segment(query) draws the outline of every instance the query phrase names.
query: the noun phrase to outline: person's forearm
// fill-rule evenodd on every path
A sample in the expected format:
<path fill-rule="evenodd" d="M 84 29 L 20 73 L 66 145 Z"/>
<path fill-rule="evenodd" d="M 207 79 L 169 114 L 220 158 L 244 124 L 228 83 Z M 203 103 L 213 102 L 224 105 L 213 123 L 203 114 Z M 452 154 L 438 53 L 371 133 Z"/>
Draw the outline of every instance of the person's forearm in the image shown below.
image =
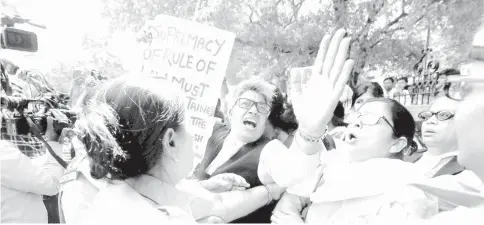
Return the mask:
<path fill-rule="evenodd" d="M 285 213 L 283 214 L 297 215 L 302 218 L 301 214 L 302 210 L 307 206 L 309 202 L 309 198 L 303 198 L 293 194 L 286 192 L 281 198 L 278 203 L 275 209 L 274 208 L 274 213 L 279 211 Z"/>
<path fill-rule="evenodd" d="M 216 201 L 211 213 L 209 213 L 213 216 L 217 216 L 223 219 L 227 223 L 242 217 L 246 216 L 260 208 L 266 205 L 269 201 L 269 195 L 267 189 L 263 186 L 259 186 L 253 188 L 242 191 L 233 191 L 216 194 L 215 197 Z"/>
<path fill-rule="evenodd" d="M 16 190 L 38 194 L 45 195 L 54 195 L 58 193 L 59 189 L 59 183 L 64 170 L 62 166 L 57 163 L 50 160 L 48 155 L 46 162 L 42 165 L 37 164 L 31 159 L 24 155 L 13 145 L 5 145 L 0 158 L 1 160 L 1 179 L 2 185 Z"/>
<path fill-rule="evenodd" d="M 45 177 L 45 182 L 41 191 L 44 192 L 40 194 L 47 195 L 54 195 L 58 193 L 60 188 L 60 181 L 62 177 L 64 172 L 64 168 L 54 159 L 52 160 L 47 160 L 45 164 L 44 163 L 43 168 L 48 175 L 46 176 Z"/>
<path fill-rule="evenodd" d="M 273 140 L 265 146 L 260 156 L 258 172 L 259 178 L 264 184 L 276 183 L 281 187 L 290 187 L 302 181 L 312 174 L 316 172 L 317 168 L 320 164 L 320 155 L 321 151 L 324 151 L 324 146 L 318 147 L 319 151 L 314 154 L 310 155 L 305 154 L 298 145 L 293 143 L 289 149 L 277 140 Z"/>
<path fill-rule="evenodd" d="M 44 170 L 48 171 L 50 174 L 49 179 L 51 179 L 50 185 L 45 185 L 46 190 L 44 190 L 52 195 L 56 195 L 59 191 L 60 185 L 60 180 L 62 177 L 64 173 L 64 169 L 50 153 L 49 151 L 46 151 L 47 159 L 43 166 Z M 53 150 L 58 156 L 62 157 L 62 145 L 58 145 L 52 144 L 52 141 L 47 142 L 50 144 Z M 49 194 L 44 194 L 47 195 Z"/>
<path fill-rule="evenodd" d="M 295 150 L 300 151 L 305 154 L 308 155 L 312 155 L 318 153 L 320 150 L 324 149 L 324 144 L 321 142 L 310 142 L 301 137 L 301 136 L 298 132 L 300 131 L 296 131 L 296 133 L 294 137 L 294 139 L 289 149 L 291 150 Z"/>

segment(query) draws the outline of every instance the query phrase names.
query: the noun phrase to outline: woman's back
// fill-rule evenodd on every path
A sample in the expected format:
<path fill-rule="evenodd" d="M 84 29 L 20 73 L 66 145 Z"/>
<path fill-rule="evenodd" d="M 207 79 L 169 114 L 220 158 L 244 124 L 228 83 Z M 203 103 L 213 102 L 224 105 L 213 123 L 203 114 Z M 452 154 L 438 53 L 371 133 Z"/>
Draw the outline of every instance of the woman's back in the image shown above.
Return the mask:
<path fill-rule="evenodd" d="M 139 193 L 133 188 L 125 182 L 117 182 L 114 184 L 110 184 L 105 188 L 100 190 L 86 216 L 84 221 L 80 221 L 88 223 L 92 222 L 99 223 L 149 223 L 155 221 L 158 223 L 169 222 L 195 223 L 192 217 L 181 209 L 175 206 L 161 206 Z"/>

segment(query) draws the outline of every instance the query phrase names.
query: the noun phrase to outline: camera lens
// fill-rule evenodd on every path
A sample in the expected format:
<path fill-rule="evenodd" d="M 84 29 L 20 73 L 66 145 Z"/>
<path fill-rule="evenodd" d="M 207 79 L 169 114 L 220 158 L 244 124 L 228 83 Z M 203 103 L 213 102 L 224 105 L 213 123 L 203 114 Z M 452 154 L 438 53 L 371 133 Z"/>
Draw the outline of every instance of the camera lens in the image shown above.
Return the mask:
<path fill-rule="evenodd" d="M 0 106 L 9 110 L 11 110 L 15 109 L 19 106 L 19 102 L 17 98 L 6 96 L 8 97 L 1 97 L 0 104 L 2 105 Z"/>

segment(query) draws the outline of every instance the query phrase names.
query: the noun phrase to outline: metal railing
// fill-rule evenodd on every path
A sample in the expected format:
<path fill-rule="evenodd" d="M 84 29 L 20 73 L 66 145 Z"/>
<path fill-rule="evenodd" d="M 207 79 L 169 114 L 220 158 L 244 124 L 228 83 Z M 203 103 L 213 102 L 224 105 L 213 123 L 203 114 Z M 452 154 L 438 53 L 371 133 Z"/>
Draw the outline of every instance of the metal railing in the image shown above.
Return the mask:
<path fill-rule="evenodd" d="M 399 102 L 404 105 L 427 105 L 431 103 L 434 99 L 442 93 L 441 89 L 437 87 L 437 80 L 436 76 L 421 76 L 407 77 L 407 79 L 412 80 L 405 90 L 399 91 L 394 92 L 393 99 Z"/>

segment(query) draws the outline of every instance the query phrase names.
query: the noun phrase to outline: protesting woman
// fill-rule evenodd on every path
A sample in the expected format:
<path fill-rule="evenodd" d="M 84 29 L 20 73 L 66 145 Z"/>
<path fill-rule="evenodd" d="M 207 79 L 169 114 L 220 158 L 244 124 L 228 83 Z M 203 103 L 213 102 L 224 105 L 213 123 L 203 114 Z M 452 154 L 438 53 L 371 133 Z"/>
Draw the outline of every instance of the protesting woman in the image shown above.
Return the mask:
<path fill-rule="evenodd" d="M 86 147 L 92 178 L 105 181 L 92 201 L 80 222 L 131 222 L 166 221 L 179 222 L 210 221 L 205 218 L 217 217 L 219 222 L 228 222 L 244 216 L 278 197 L 286 187 L 298 182 L 317 166 L 321 147 L 321 138 L 325 132 L 324 124 L 329 122 L 334 108 L 351 71 L 353 62 L 346 59 L 346 53 L 349 46 L 349 39 L 343 39 L 344 31 L 340 30 L 336 34 L 332 44 L 329 35 L 323 39 L 316 63 L 326 66 L 326 73 L 331 72 L 331 77 L 335 83 L 326 82 L 330 77 L 321 78 L 314 86 L 309 94 L 301 94 L 296 109 L 298 118 L 312 118 L 306 121 L 301 120 L 296 149 L 292 149 L 294 154 L 279 154 L 285 149 L 273 148 L 261 153 L 276 156 L 273 161 L 261 155 L 259 177 L 266 185 L 243 190 L 249 187 L 246 182 L 228 171 L 217 175 L 213 173 L 210 179 L 193 183 L 191 193 L 197 193 L 197 197 L 191 197 L 176 186 L 183 178 L 187 177 L 193 163 L 192 137 L 186 129 L 182 105 L 168 84 L 143 79 L 115 80 L 105 85 L 92 96 L 79 119 L 77 127 L 80 131 L 80 138 Z M 304 107 L 310 107 L 302 103 L 304 98 L 315 99 L 322 89 L 327 96 L 332 96 L 320 106 L 309 113 Z M 254 117 L 254 110 L 264 111 L 264 105 L 254 104 L 248 108 L 252 111 L 249 124 L 240 117 L 237 126 L 253 126 L 254 122 L 262 122 L 265 117 Z M 230 191 L 218 189 L 217 183 L 227 178 L 234 181 Z M 244 104 L 238 103 L 239 112 L 232 112 L 242 115 Z M 246 91 L 247 98 L 260 96 Z M 296 169 L 286 167 L 287 163 L 292 163 Z M 247 195 L 256 201 L 247 201 Z M 258 102 L 264 99 L 252 99 Z"/>
<path fill-rule="evenodd" d="M 410 113 L 400 104 L 394 100 L 381 98 L 369 100 L 358 109 L 347 129 L 344 140 L 348 146 L 344 149 L 337 149 L 321 156 L 322 166 L 320 170 L 310 178 L 298 185 L 290 188 L 280 201 L 272 217 L 274 223 L 302 222 L 311 223 L 366 223 L 382 221 L 386 222 L 407 220 L 413 218 L 424 218 L 437 213 L 437 203 L 431 196 L 427 196 L 424 192 L 407 184 L 424 178 L 424 173 L 412 164 L 402 161 L 403 156 L 410 154 L 415 150 L 415 144 L 412 140 L 415 130 L 415 123 Z"/>
<path fill-rule="evenodd" d="M 197 177 L 202 180 L 224 173 L 234 173 L 243 177 L 251 186 L 240 200 L 233 203 L 238 205 L 237 211 L 245 210 L 252 213 L 234 221 L 239 223 L 248 222 L 266 223 L 270 221 L 270 217 L 274 204 L 273 200 L 278 200 L 278 196 L 273 194 L 274 190 L 267 188 L 268 184 L 275 183 L 281 188 L 285 188 L 295 183 L 316 169 L 319 162 L 319 151 L 324 148 L 322 140 L 326 132 L 326 125 L 330 122 L 335 108 L 352 68 L 353 61 L 346 59 L 350 40 L 344 37 L 346 32 L 342 30 L 338 30 L 333 37 L 326 35 L 321 43 L 320 50 L 316 59 L 311 83 L 303 93 L 300 88 L 293 89 L 292 102 L 299 127 L 289 150 L 278 140 L 271 141 L 263 135 L 270 114 L 274 107 L 273 100 L 275 87 L 266 82 L 254 80 L 245 81 L 238 85 L 232 96 L 232 101 L 229 108 L 230 128 L 224 126 L 216 128 L 210 140 L 204 157 L 197 171 Z M 292 83 L 301 85 L 301 77 L 297 76 L 292 78 Z M 312 102 L 319 102 L 318 106 L 311 105 Z M 269 200 L 267 194 L 266 188 L 269 194 Z"/>

